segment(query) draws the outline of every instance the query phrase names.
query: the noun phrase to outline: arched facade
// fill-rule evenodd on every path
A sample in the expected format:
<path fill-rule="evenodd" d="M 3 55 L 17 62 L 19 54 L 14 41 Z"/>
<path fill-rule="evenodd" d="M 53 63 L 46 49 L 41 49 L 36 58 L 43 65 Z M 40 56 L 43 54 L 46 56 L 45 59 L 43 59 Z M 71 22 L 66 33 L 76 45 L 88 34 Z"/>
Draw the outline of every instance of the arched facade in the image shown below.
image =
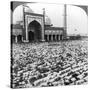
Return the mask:
<path fill-rule="evenodd" d="M 45 15 L 43 10 L 43 14 L 38 14 L 33 12 L 32 10 L 26 12 L 25 11 L 23 11 L 23 20 L 22 23 L 24 23 L 21 25 L 22 27 L 19 28 L 17 25 L 16 28 L 10 28 L 13 29 L 12 31 L 13 31 L 12 33 L 13 33 L 13 35 L 15 35 L 15 36 L 12 36 L 13 39 L 12 39 L 14 42 L 32 42 L 32 41 L 60 41 L 60 40 L 63 40 L 65 35 L 66 36 L 66 33 L 65 30 L 67 30 L 67 29 L 65 29 L 67 26 L 66 26 L 66 22 L 68 22 L 65 20 L 65 23 L 64 23 L 65 25 L 63 27 L 53 27 L 53 24 L 51 24 L 51 21 L 49 17 Z M 14 4 L 14 2 L 13 2 L 13 6 L 12 7 L 13 7 L 13 12 L 16 7 L 13 7 L 14 5 L 16 5 L 16 4 Z M 65 16 L 64 18 L 66 19 L 66 14 L 64 15 Z M 79 7 L 78 5 L 74 5 Z M 20 2 L 19 5 L 21 5 Z M 22 3 L 22 6 L 24 3 Z M 25 24 L 24 26 L 23 24 Z M 18 3 L 18 2 L 17 2 Z M 17 5 L 18 6 L 18 5 Z M 81 7 L 81 6 L 80 6 Z M 83 7 L 83 6 L 82 6 Z M 86 8 L 87 9 L 87 8 Z M 66 9 L 65 10 L 66 10 Z M 65 12 L 65 11 L 64 11 Z M 12 15 L 11 15 L 12 16 Z"/>
<path fill-rule="evenodd" d="M 25 16 L 25 29 L 23 31 L 23 41 L 25 42 L 29 42 L 30 41 L 29 34 L 29 33 L 27 32 L 32 31 L 34 35 L 34 41 L 38 41 L 36 40 L 40 41 L 44 41 L 44 19 L 43 21 L 44 16 L 40 14 L 38 14 L 32 13 L 34 14 L 30 13 L 26 13 Z"/>
<path fill-rule="evenodd" d="M 35 20 L 34 20 L 31 22 L 30 23 L 28 26 L 28 38 L 29 42 L 32 41 L 40 41 L 41 39 L 41 31 L 42 29 L 40 24 L 38 24 L 40 23 Z"/>

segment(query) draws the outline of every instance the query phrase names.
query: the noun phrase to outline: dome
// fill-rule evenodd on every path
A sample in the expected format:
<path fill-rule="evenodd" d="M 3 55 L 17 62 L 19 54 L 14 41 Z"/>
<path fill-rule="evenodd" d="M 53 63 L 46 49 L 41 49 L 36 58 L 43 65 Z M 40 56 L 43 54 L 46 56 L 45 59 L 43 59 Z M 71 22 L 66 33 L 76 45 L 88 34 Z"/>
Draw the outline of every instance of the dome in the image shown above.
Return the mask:
<path fill-rule="evenodd" d="M 30 8 L 25 8 L 25 12 L 32 13 L 34 13 L 32 9 Z"/>
<path fill-rule="evenodd" d="M 51 19 L 47 16 L 45 16 L 45 25 L 51 25 Z"/>

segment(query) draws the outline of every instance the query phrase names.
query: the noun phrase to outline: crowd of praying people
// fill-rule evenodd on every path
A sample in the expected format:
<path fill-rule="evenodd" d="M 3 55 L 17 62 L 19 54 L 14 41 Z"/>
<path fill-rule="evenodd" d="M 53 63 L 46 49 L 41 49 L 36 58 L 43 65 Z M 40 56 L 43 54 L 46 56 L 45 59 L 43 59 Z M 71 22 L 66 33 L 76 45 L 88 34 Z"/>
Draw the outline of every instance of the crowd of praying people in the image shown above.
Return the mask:
<path fill-rule="evenodd" d="M 64 85 L 62 86 L 69 85 L 78 85 L 87 84 L 88 72 L 88 60 L 87 62 L 88 56 L 88 49 L 87 40 L 73 40 L 75 41 L 70 40 L 70 41 L 51 42 L 31 43 L 23 43 L 19 44 L 17 43 L 13 43 L 12 46 L 11 63 L 12 61 L 11 68 L 12 72 L 11 73 L 11 79 L 12 87 L 15 88 L 19 88 L 36 87 L 42 87 L 57 86 Z"/>

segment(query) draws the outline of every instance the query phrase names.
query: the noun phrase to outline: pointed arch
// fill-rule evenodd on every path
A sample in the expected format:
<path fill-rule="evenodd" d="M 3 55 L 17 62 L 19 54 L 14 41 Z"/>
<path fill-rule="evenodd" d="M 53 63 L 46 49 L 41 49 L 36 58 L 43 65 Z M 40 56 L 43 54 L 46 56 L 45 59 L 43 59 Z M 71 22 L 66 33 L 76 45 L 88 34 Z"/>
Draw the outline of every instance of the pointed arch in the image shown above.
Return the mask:
<path fill-rule="evenodd" d="M 40 23 L 36 20 L 34 20 L 28 24 L 28 36 L 29 42 L 32 41 L 40 41 L 41 39 L 41 32 L 42 28 Z M 32 34 L 32 35 L 31 36 L 31 34 Z"/>

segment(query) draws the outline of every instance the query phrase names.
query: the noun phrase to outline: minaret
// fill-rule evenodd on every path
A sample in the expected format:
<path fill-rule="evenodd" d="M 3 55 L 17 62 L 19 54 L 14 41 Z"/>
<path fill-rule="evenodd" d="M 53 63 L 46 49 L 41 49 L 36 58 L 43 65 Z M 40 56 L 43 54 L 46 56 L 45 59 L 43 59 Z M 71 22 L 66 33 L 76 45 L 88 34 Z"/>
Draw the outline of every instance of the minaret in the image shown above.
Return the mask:
<path fill-rule="evenodd" d="M 25 14 L 24 16 L 25 9 L 24 5 L 22 5 L 23 13 L 23 29 L 22 34 L 23 32 L 23 41 L 27 40 L 26 39 L 26 35 L 25 28 Z"/>
<path fill-rule="evenodd" d="M 67 35 L 67 6 L 68 5 L 64 4 L 64 24 L 63 22 L 64 26 L 64 38 L 62 39 L 66 39 Z"/>
<path fill-rule="evenodd" d="M 44 24 L 45 26 L 45 8 L 43 8 L 43 13 L 44 19 L 43 17 Z"/>
<path fill-rule="evenodd" d="M 22 7 L 23 11 L 23 42 L 27 42 L 27 34 L 26 30 L 25 17 L 25 5 L 23 3 Z"/>
<path fill-rule="evenodd" d="M 25 14 L 25 9 L 24 5 L 22 5 L 23 11 L 23 27 L 25 30 L 25 17 L 24 12 Z"/>

